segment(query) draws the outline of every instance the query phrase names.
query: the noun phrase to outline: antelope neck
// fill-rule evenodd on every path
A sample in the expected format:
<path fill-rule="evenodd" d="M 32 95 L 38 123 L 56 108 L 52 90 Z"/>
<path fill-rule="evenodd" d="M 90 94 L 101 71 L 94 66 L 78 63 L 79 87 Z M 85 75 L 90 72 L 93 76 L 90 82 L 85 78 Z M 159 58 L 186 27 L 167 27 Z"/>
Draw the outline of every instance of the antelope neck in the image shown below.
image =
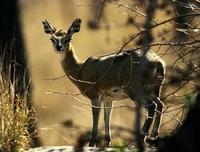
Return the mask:
<path fill-rule="evenodd" d="M 73 47 L 70 43 L 68 49 L 67 48 L 63 54 L 61 54 L 61 61 L 60 61 L 64 71 L 67 75 L 68 77 L 70 76 L 74 78 L 77 78 L 79 76 L 79 72 L 83 63 L 81 62 L 80 61 L 76 55 L 74 51 Z"/>

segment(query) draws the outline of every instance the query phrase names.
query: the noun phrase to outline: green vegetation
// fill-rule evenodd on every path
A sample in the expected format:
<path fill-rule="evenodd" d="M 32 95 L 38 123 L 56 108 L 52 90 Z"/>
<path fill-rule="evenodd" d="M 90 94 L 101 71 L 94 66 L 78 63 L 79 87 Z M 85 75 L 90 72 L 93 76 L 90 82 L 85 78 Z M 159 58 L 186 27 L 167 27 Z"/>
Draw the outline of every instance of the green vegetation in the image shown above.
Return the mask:
<path fill-rule="evenodd" d="M 119 139 L 121 140 L 117 140 L 113 145 L 113 148 L 116 148 L 115 152 L 127 152 L 125 151 L 134 152 L 138 152 L 138 149 L 135 147 L 128 148 L 128 144 L 125 140 Z"/>
<path fill-rule="evenodd" d="M 184 100 L 183 100 L 185 103 L 186 107 L 189 107 L 194 105 L 195 103 L 197 94 L 191 93 L 192 94 L 187 94 L 184 96 Z"/>

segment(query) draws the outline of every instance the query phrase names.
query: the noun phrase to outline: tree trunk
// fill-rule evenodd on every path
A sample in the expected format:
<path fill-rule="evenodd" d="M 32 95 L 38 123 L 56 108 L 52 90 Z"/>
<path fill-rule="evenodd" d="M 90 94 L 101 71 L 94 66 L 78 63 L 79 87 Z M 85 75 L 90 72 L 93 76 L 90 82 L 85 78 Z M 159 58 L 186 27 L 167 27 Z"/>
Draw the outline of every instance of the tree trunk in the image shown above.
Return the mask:
<path fill-rule="evenodd" d="M 19 10 L 17 0 L 3 0 L 1 1 L 0 10 L 0 57 L 2 64 L 2 70 L 4 75 L 12 81 L 15 85 L 15 94 L 26 95 L 24 94 L 29 95 L 28 98 L 28 102 L 27 104 L 29 109 L 32 105 L 31 100 L 31 87 L 29 83 L 30 77 L 29 73 L 27 68 L 26 53 L 23 41 L 23 35 L 22 37 L 21 27 L 19 19 Z M 32 141 L 32 145 L 30 146 L 39 146 L 40 144 L 39 139 L 33 136 Z M 36 125 L 30 124 L 29 127 L 29 132 L 31 135 L 34 131 L 35 133 Z"/>

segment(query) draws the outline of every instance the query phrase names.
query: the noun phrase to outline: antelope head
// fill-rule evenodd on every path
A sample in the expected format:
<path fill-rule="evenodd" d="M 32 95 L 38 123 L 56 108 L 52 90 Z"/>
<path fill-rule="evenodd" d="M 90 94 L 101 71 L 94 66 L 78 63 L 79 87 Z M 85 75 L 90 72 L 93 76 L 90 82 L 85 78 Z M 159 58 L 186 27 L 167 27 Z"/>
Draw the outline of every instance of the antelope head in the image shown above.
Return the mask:
<path fill-rule="evenodd" d="M 59 53 L 61 53 L 65 51 L 63 50 L 69 49 L 70 44 L 73 34 L 79 32 L 80 30 L 81 23 L 81 19 L 76 19 L 71 25 L 68 30 L 67 32 L 63 30 L 59 30 L 57 31 L 55 27 L 54 27 L 50 24 L 49 23 L 47 20 L 42 21 L 43 27 L 46 34 L 50 34 L 51 36 L 51 38 L 50 39 L 53 45 L 55 51 Z"/>

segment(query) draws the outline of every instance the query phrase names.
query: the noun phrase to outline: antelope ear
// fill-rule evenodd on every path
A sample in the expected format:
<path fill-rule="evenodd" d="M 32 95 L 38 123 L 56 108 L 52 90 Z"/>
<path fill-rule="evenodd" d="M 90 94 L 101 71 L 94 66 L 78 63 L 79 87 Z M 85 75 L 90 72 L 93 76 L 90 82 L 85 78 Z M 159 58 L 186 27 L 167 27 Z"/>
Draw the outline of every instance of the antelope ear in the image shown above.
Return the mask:
<path fill-rule="evenodd" d="M 76 33 L 80 31 L 81 23 L 81 19 L 78 18 L 75 20 L 74 21 L 71 25 L 68 30 L 68 33 L 72 34 Z"/>
<path fill-rule="evenodd" d="M 71 26 L 70 28 L 73 27 L 75 29 L 73 29 L 75 33 L 80 31 L 81 24 L 81 20 L 82 19 L 78 18 L 75 20 L 74 21 Z"/>
<path fill-rule="evenodd" d="M 56 28 L 54 27 L 50 24 L 49 24 L 47 20 L 46 20 L 42 21 L 42 22 L 45 33 L 53 35 L 51 34 L 54 34 L 56 32 Z"/>
<path fill-rule="evenodd" d="M 74 20 L 74 21 L 69 28 L 67 32 L 66 39 L 70 42 L 74 33 L 78 33 L 80 31 L 81 23 L 81 19 L 77 18 L 79 19 Z"/>

